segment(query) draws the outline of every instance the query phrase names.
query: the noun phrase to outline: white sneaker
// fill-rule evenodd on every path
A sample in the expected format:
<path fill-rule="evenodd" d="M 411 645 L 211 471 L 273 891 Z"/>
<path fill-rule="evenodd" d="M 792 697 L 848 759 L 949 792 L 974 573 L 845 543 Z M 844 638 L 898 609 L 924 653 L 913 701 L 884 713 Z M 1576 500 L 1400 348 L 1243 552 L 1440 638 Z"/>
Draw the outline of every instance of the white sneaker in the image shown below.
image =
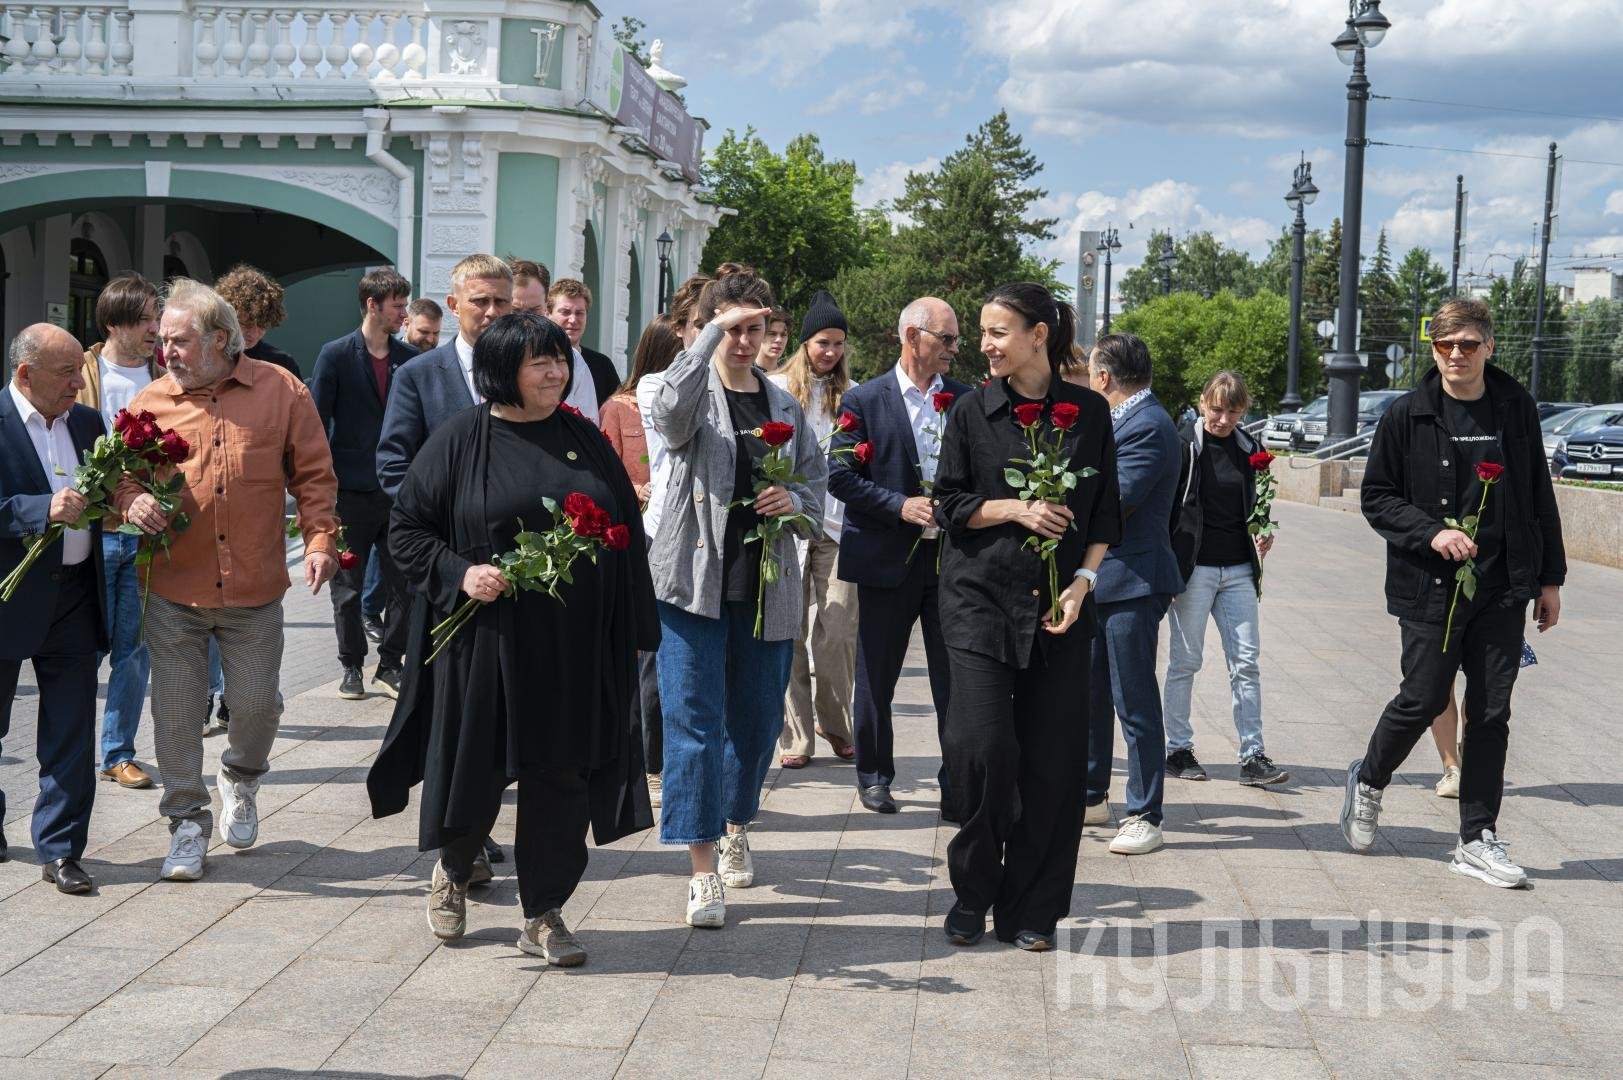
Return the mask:
<path fill-rule="evenodd" d="M 1455 766 L 1446 766 L 1442 775 L 1435 786 L 1435 794 L 1440 798 L 1458 799 L 1460 795 L 1460 784 L 1461 770 Z"/>
<path fill-rule="evenodd" d="M 1137 815 L 1125 817 L 1117 834 L 1109 844 L 1109 850 L 1113 853 L 1128 855 L 1137 855 L 1150 853 L 1163 846 L 1162 828 Z"/>
<path fill-rule="evenodd" d="M 1084 825 L 1087 826 L 1107 824 L 1110 820 L 1110 809 L 1108 800 L 1086 806 L 1084 816 Z"/>
<path fill-rule="evenodd" d="M 1363 759 L 1356 759 L 1347 768 L 1345 797 L 1340 820 L 1345 839 L 1354 850 L 1361 852 L 1369 851 L 1375 843 L 1383 793 L 1358 780 Z"/>
<path fill-rule="evenodd" d="M 1510 859 L 1505 842 L 1497 838 L 1492 830 L 1484 829 L 1479 839 L 1467 843 L 1462 841 L 1458 844 L 1450 867 L 1453 872 L 1480 880 L 1500 888 L 1515 888 L 1525 886 L 1528 881 L 1525 871 Z"/>
<path fill-rule="evenodd" d="M 194 820 L 182 820 L 172 832 L 170 851 L 163 864 L 160 874 L 161 880 L 178 881 L 197 881 L 203 877 L 205 848 L 202 826 Z"/>
<path fill-rule="evenodd" d="M 222 803 L 220 822 L 225 842 L 233 848 L 244 849 L 252 846 L 257 841 L 258 823 L 256 799 L 259 783 L 257 779 L 235 777 L 222 767 L 217 776 L 216 784 Z"/>
<path fill-rule="evenodd" d="M 753 862 L 747 838 L 747 830 L 742 829 L 738 832 L 725 834 L 717 843 L 718 865 L 722 882 L 729 888 L 748 888 L 754 884 Z"/>
<path fill-rule="evenodd" d="M 686 912 L 686 921 L 691 927 L 720 928 L 725 925 L 724 886 L 716 873 L 695 875 L 690 881 L 688 902 Z"/>
<path fill-rule="evenodd" d="M 651 807 L 660 808 L 662 804 L 662 773 L 650 773 L 646 775 Z"/>

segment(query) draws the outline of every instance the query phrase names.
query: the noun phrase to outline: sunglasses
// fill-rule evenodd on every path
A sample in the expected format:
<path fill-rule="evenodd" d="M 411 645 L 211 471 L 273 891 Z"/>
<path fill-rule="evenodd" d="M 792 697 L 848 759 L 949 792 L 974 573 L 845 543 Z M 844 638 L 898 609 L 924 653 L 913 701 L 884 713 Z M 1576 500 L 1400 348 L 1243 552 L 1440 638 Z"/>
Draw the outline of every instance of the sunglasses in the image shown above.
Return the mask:
<path fill-rule="evenodd" d="M 960 335 L 941 333 L 925 327 L 919 327 L 923 332 L 932 335 L 942 342 L 943 346 L 949 350 L 953 348 L 960 339 Z"/>
<path fill-rule="evenodd" d="M 1432 342 L 1435 353 L 1444 356 L 1449 356 L 1456 348 L 1463 357 L 1468 359 L 1474 356 L 1478 350 L 1484 343 L 1480 340 L 1456 340 L 1447 342 L 1439 341 Z"/>

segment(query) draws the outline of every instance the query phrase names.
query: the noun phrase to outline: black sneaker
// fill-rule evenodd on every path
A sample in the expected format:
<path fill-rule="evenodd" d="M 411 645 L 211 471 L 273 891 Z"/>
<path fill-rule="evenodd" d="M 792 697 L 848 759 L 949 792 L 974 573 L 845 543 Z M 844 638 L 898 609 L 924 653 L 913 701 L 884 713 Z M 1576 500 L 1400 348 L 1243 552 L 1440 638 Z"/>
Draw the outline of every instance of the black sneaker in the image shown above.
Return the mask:
<path fill-rule="evenodd" d="M 402 670 L 398 667 L 385 667 L 381 665 L 376 670 L 372 678 L 373 687 L 390 698 L 398 701 L 402 676 Z"/>
<path fill-rule="evenodd" d="M 213 718 L 215 706 L 215 696 L 209 695 L 202 727 L 202 734 L 206 737 L 212 733 L 213 725 Z"/>
<path fill-rule="evenodd" d="M 205 737 L 209 737 L 227 733 L 230 719 L 229 710 L 222 697 L 215 718 L 206 724 L 204 733 Z"/>
<path fill-rule="evenodd" d="M 339 697 L 348 700 L 358 700 L 363 699 L 367 696 L 364 686 L 360 667 L 350 667 L 346 666 L 340 686 Z"/>
<path fill-rule="evenodd" d="M 1289 774 L 1277 766 L 1263 753 L 1259 752 L 1246 759 L 1240 766 L 1239 784 L 1250 786 L 1263 786 L 1283 783 L 1289 779 Z"/>
<path fill-rule="evenodd" d="M 1166 757 L 1166 771 L 1168 775 L 1181 779 L 1199 781 L 1204 781 L 1208 779 L 1207 773 L 1198 761 L 1190 747 L 1173 751 Z"/>
<path fill-rule="evenodd" d="M 968 910 L 956 901 L 944 919 L 944 929 L 950 943 L 960 946 L 971 946 L 980 941 L 985 932 L 985 915 Z"/>
<path fill-rule="evenodd" d="M 384 635 L 384 624 L 379 616 L 367 615 L 362 618 L 365 635 L 374 643 L 380 643 Z"/>

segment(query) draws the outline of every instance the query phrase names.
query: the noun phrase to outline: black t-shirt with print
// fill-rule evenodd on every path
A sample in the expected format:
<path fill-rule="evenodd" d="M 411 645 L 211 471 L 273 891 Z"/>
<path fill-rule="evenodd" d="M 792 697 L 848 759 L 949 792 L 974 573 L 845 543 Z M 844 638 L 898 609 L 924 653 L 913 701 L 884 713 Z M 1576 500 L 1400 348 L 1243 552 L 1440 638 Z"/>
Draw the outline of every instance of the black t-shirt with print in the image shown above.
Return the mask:
<path fill-rule="evenodd" d="M 1504 463 L 1493 405 L 1487 393 L 1473 401 L 1461 401 L 1444 393 L 1442 397 L 1442 420 L 1453 447 L 1454 495 L 1450 506 L 1444 508 L 1445 515 L 1461 522 L 1469 515 L 1476 514 L 1483 495 L 1483 484 L 1475 469 L 1482 462 Z M 1477 535 L 1476 577 L 1479 595 L 1508 589 L 1508 573 L 1503 556 L 1504 537 L 1502 500 L 1509 490 L 1503 483 L 1496 483 L 1489 490 L 1486 506 L 1481 511 Z"/>
<path fill-rule="evenodd" d="M 727 389 L 725 393 L 736 442 L 734 489 L 729 502 L 752 497 L 755 481 L 754 467 L 771 449 L 753 433 L 772 419 L 765 385 L 754 391 L 739 392 Z M 744 536 L 760 522 L 760 517 L 752 505 L 734 506 L 728 513 L 723 546 L 724 600 L 755 602 L 759 588 L 761 548 L 759 542 L 745 545 Z"/>

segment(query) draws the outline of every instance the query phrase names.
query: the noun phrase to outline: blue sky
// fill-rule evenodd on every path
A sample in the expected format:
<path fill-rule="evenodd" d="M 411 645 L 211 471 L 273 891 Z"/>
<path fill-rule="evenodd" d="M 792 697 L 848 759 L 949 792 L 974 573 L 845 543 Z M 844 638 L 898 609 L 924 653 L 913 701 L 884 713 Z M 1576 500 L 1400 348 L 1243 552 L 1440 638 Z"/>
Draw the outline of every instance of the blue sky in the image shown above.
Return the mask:
<path fill-rule="evenodd" d="M 1074 271 L 1077 229 L 1117 225 L 1127 263 L 1139 262 L 1149 229 L 1210 230 L 1226 243 L 1260 254 L 1290 215 L 1282 200 L 1300 151 L 1306 152 L 1322 195 L 1309 210 L 1309 226 L 1325 226 L 1341 212 L 1347 69 L 1329 46 L 1346 19 L 1346 4 L 1332 0 L 741 0 L 726 5 L 677 0 L 598 0 L 607 20 L 630 14 L 648 22 L 647 37 L 665 40 L 664 65 L 688 78 L 688 106 L 713 124 L 712 142 L 726 129 L 754 125 L 775 148 L 802 131 L 818 132 L 829 154 L 855 161 L 865 181 L 858 195 L 867 204 L 897 194 L 908 169 L 932 166 L 961 144 L 964 135 L 1002 107 L 1047 167 L 1038 180 L 1051 192 L 1043 212 L 1062 221 L 1046 253 Z M 1383 225 L 1398 253 L 1419 243 L 1449 265 L 1456 173 L 1464 173 L 1471 196 L 1464 272 L 1504 273 L 1515 255 L 1533 252 L 1544 189 L 1544 150 L 1553 139 L 1566 157 L 1551 272 L 1558 280 L 1580 263 L 1623 267 L 1623 118 L 1623 42 L 1623 0 L 1385 0 L 1392 31 L 1368 57 L 1374 94 L 1489 107 L 1377 100 L 1370 104 L 1369 138 L 1452 150 L 1368 149 L 1364 212 L 1366 257 Z"/>

